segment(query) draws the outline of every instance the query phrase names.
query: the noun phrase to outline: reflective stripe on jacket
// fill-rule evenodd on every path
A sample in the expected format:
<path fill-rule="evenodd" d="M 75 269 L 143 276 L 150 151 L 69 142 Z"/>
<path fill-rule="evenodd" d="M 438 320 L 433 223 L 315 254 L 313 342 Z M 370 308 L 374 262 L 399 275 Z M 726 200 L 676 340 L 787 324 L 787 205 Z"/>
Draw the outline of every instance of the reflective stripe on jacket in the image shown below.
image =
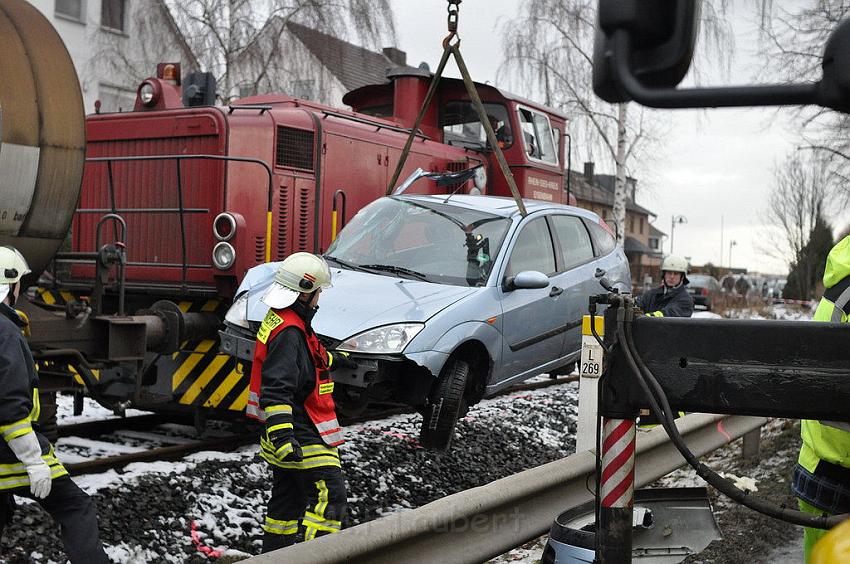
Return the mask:
<path fill-rule="evenodd" d="M 813 474 L 820 459 L 850 469 L 850 424 L 842 422 L 803 420 L 801 424 L 801 432 L 803 443 L 797 463 Z M 850 235 L 836 245 L 828 255 L 824 276 L 825 291 L 813 318 L 814 321 L 829 322 L 850 322 Z"/>
<path fill-rule="evenodd" d="M 263 366 L 267 359 L 270 343 L 285 329 L 289 327 L 296 328 L 306 341 L 312 363 L 313 379 L 310 392 L 303 402 L 303 408 L 324 443 L 329 446 L 336 446 L 343 443 L 342 430 L 337 420 L 332 393 L 334 386 L 329 374 L 329 355 L 313 331 L 307 331 L 303 319 L 289 308 L 281 310 L 269 310 L 258 332 L 253 361 L 249 391 L 249 400 L 245 415 L 260 420 L 265 420 L 267 414 L 261 408 L 261 392 L 263 384 Z M 297 378 L 298 374 L 282 375 Z"/>
<path fill-rule="evenodd" d="M 0 435 L 3 439 L 0 443 L 0 490 L 10 489 L 29 485 L 29 479 L 25 468 L 8 445 L 9 441 L 30 433 L 35 433 L 41 447 L 42 459 L 51 467 L 53 479 L 67 475 L 67 471 L 57 459 L 48 440 L 33 427 L 40 415 L 40 407 L 38 391 L 38 377 L 29 347 L 22 334 L 25 323 L 11 307 L 3 303 L 0 306 Z"/>

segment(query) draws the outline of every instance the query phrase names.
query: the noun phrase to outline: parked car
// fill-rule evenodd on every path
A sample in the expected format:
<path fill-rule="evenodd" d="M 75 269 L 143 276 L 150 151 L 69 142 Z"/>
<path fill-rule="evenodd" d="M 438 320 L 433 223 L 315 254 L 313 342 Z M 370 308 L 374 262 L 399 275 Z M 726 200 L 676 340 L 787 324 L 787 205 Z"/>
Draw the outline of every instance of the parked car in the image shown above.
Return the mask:
<path fill-rule="evenodd" d="M 718 296 L 721 292 L 721 285 L 715 278 L 709 275 L 701 274 L 688 274 L 689 283 L 687 287 L 688 291 L 693 297 L 695 306 L 700 306 L 709 311 L 712 309 L 714 298 Z"/>
<path fill-rule="evenodd" d="M 785 287 L 787 283 L 787 279 L 776 279 L 778 280 L 773 280 L 768 289 L 767 296 L 770 299 L 780 301 L 783 297 L 783 292 Z"/>
<path fill-rule="evenodd" d="M 332 267 L 333 287 L 324 291 L 313 327 L 328 347 L 347 351 L 359 368 L 350 372 L 334 371 L 335 399 L 341 412 L 355 412 L 376 401 L 393 401 L 415 406 L 424 415 L 419 440 L 427 448 L 448 449 L 457 419 L 474 404 L 504 388 L 538 374 L 570 370 L 580 355 L 580 323 L 588 307 L 588 296 L 603 291 L 597 279 L 602 273 L 622 291 L 632 288 L 627 259 L 608 228 L 594 213 L 578 208 L 538 201 L 525 201 L 528 216 L 522 217 L 513 199 L 488 196 L 401 196 L 383 197 L 364 208 L 351 219 L 324 255 Z M 246 344 L 268 309 L 258 300 L 273 278 L 276 262 L 251 269 L 237 292 L 222 338 L 222 348 L 235 351 Z"/>

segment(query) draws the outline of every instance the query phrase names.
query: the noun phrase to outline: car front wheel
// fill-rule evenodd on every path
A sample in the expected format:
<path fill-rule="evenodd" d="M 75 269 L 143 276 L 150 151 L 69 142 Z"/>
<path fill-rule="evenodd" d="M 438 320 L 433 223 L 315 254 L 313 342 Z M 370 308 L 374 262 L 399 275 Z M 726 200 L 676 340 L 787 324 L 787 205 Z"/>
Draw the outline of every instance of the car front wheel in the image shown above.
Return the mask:
<path fill-rule="evenodd" d="M 467 363 L 458 359 L 452 359 L 444 367 L 432 392 L 424 412 L 422 427 L 420 431 L 420 442 L 423 447 L 429 450 L 446 451 L 450 446 L 458 416 L 464 401 L 464 394 L 469 368 Z"/>

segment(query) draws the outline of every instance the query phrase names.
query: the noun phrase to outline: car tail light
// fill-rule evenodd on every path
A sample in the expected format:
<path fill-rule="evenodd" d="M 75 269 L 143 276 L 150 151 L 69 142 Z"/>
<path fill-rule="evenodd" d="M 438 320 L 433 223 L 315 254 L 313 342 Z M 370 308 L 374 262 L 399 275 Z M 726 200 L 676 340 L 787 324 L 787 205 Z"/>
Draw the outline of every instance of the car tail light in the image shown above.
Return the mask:
<path fill-rule="evenodd" d="M 226 213 L 222 213 L 215 217 L 213 225 L 213 231 L 217 240 L 222 241 L 229 241 L 235 235 L 236 229 L 236 220 L 233 215 Z"/>
<path fill-rule="evenodd" d="M 703 296 L 707 296 L 709 293 L 707 288 L 701 288 L 700 290 L 700 294 Z"/>

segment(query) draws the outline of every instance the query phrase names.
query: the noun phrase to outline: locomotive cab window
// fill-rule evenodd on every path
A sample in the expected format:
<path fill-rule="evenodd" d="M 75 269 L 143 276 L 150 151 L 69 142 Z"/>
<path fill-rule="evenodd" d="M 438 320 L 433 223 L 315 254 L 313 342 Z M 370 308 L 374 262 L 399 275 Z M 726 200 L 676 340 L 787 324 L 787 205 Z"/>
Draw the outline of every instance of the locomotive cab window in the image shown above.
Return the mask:
<path fill-rule="evenodd" d="M 523 141 L 525 150 L 530 159 L 540 161 L 548 164 L 557 165 L 559 161 L 553 131 L 548 118 L 545 114 L 526 108 L 518 108 Z"/>
<path fill-rule="evenodd" d="M 444 143 L 453 145 L 478 149 L 485 149 L 489 148 L 484 127 L 472 103 L 468 101 L 452 101 L 443 106 L 440 122 L 443 134 Z M 502 104 L 484 103 L 484 108 L 496 136 L 497 141 L 501 148 L 507 148 L 512 144 L 513 138 L 507 109 Z"/>

